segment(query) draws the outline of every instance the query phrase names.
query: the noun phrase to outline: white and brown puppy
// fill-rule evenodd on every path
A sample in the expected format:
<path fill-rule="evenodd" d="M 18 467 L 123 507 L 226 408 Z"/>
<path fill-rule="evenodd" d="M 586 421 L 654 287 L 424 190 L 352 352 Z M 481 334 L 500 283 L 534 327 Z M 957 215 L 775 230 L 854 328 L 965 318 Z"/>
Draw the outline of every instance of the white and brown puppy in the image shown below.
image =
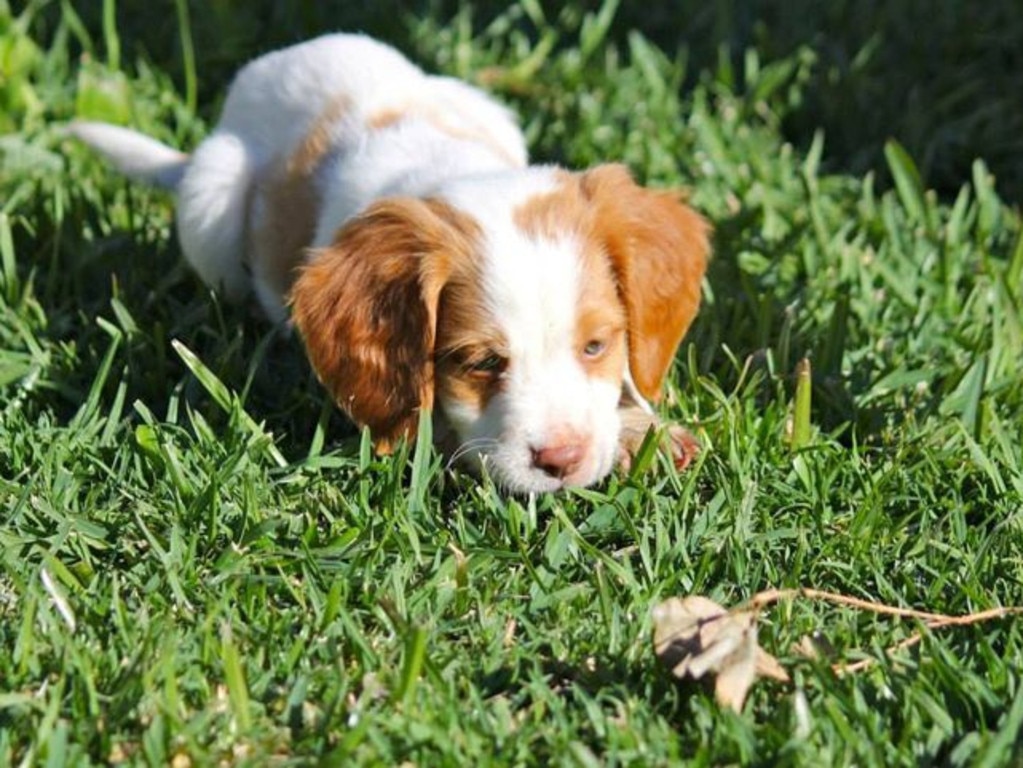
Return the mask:
<path fill-rule="evenodd" d="M 74 123 L 71 130 L 129 176 L 177 190 L 179 239 L 185 256 L 205 282 L 235 301 L 253 293 L 270 319 L 289 319 L 298 327 L 316 374 L 355 423 L 369 426 L 377 448 L 386 452 L 397 439 L 414 435 L 421 409 L 433 411 L 439 443 L 452 455 L 486 469 L 497 482 L 515 491 L 542 491 L 594 483 L 634 449 L 656 419 L 652 410 L 681 339 L 696 314 L 708 252 L 708 225 L 673 193 L 638 187 L 622 166 L 608 165 L 577 174 L 552 166 L 527 167 L 524 140 L 511 114 L 480 91 L 455 79 L 426 75 L 393 49 L 361 35 L 335 34 L 262 56 L 244 67 L 233 81 L 217 129 L 189 156 L 130 130 L 99 123 Z M 682 464 L 697 446 L 686 431 L 674 427 L 669 444 Z"/>

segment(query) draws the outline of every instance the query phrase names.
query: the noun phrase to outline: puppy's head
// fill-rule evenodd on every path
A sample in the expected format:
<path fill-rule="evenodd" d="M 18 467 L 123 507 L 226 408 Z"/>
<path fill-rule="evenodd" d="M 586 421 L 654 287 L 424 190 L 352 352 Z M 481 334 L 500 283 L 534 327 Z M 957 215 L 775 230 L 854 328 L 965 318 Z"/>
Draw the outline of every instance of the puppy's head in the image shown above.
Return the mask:
<path fill-rule="evenodd" d="M 592 484 L 608 473 L 617 455 L 620 424 L 617 410 L 624 397 L 656 401 L 679 342 L 696 313 L 708 249 L 706 223 L 672 194 L 642 189 L 621 166 L 602 166 L 580 175 L 551 169 L 534 169 L 457 182 L 440 189 L 433 199 L 395 198 L 378 202 L 339 231 L 332 245 L 313 254 L 292 289 L 293 319 L 304 339 L 312 365 L 341 408 L 357 423 L 369 426 L 378 450 L 387 451 L 399 437 L 414 435 L 420 409 L 432 409 L 452 434 L 449 450 L 472 465 L 484 465 L 497 482 L 515 491 L 537 491 Z"/>

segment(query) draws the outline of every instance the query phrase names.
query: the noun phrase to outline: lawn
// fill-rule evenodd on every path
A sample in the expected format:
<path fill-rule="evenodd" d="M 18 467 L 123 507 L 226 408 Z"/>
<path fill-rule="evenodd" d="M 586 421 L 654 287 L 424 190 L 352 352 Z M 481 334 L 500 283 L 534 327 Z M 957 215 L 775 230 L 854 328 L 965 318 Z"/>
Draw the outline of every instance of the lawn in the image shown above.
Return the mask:
<path fill-rule="evenodd" d="M 676 683 L 653 655 L 651 609 L 669 596 L 704 595 L 732 607 L 769 588 L 815 588 L 899 607 L 956 615 L 1023 603 L 1023 244 L 1018 200 L 1023 193 L 1023 18 L 1015 0 L 970 4 L 950 0 L 592 4 L 325 3 L 303 0 L 0 3 L 0 765 L 163 764 L 522 765 L 1019 765 L 1023 757 L 1023 617 L 941 629 L 812 599 L 786 599 L 762 613 L 758 639 L 789 671 L 791 682 L 759 681 L 739 713 L 718 705 L 708 686 Z M 209 130 L 233 69 L 256 53 L 333 28 L 362 29 L 393 42 L 426 67 L 481 82 L 520 112 L 535 158 L 576 167 L 617 159 L 650 184 L 684 186 L 717 230 L 702 313 L 679 353 L 663 415 L 692 425 L 706 449 L 685 473 L 657 456 L 591 490 L 509 498 L 487 481 L 447 469 L 425 442 L 380 459 L 323 397 L 296 342 L 206 291 L 180 262 L 169 196 L 124 183 L 60 131 L 75 115 L 127 123 L 187 150 Z M 809 424 L 795 413 L 796 366 L 811 361 Z M 805 636 L 817 637 L 816 660 L 795 650 Z M 831 666 L 867 660 L 861 671 L 837 675 Z"/>

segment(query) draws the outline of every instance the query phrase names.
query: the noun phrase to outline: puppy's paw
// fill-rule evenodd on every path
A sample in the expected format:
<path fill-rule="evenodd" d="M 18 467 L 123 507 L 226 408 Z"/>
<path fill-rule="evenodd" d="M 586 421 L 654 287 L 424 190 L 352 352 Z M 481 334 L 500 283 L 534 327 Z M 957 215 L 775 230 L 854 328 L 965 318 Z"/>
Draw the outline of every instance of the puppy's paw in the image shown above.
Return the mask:
<path fill-rule="evenodd" d="M 701 449 L 700 441 L 687 429 L 679 425 L 671 424 L 664 431 L 664 448 L 669 451 L 677 470 L 684 470 L 688 468 Z"/>
<path fill-rule="evenodd" d="M 679 471 L 688 468 L 701 449 L 699 441 L 688 429 L 676 424 L 664 424 L 654 416 L 635 409 L 623 409 L 621 416 L 623 424 L 618 445 L 618 464 L 625 472 L 631 468 L 634 456 L 638 453 L 651 429 L 656 430 L 660 438 L 660 449 L 666 451 Z"/>

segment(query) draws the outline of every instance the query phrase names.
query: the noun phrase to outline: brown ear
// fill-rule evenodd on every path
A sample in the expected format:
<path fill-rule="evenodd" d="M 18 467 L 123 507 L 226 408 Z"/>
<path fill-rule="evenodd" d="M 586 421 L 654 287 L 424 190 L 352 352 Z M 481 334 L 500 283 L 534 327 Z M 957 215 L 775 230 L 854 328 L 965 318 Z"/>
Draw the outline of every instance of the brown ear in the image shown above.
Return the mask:
<path fill-rule="evenodd" d="M 312 366 L 341 409 L 357 424 L 369 426 L 377 451 L 389 452 L 398 438 L 415 436 L 420 410 L 433 406 L 433 352 L 438 298 L 451 268 L 451 260 L 460 253 L 472 251 L 473 224 L 441 201 L 398 198 L 378 202 L 339 230 L 331 246 L 313 252 L 307 265 L 302 268 L 291 292 L 292 318 L 302 337 Z"/>
<path fill-rule="evenodd" d="M 639 392 L 648 400 L 659 401 L 663 382 L 682 338 L 696 315 L 700 303 L 701 284 L 709 254 L 710 226 L 701 216 L 679 200 L 679 193 L 645 189 L 636 184 L 625 167 L 620 165 L 602 165 L 584 173 L 581 182 L 584 193 L 596 206 L 596 225 L 612 262 L 627 311 L 630 373 Z"/>

